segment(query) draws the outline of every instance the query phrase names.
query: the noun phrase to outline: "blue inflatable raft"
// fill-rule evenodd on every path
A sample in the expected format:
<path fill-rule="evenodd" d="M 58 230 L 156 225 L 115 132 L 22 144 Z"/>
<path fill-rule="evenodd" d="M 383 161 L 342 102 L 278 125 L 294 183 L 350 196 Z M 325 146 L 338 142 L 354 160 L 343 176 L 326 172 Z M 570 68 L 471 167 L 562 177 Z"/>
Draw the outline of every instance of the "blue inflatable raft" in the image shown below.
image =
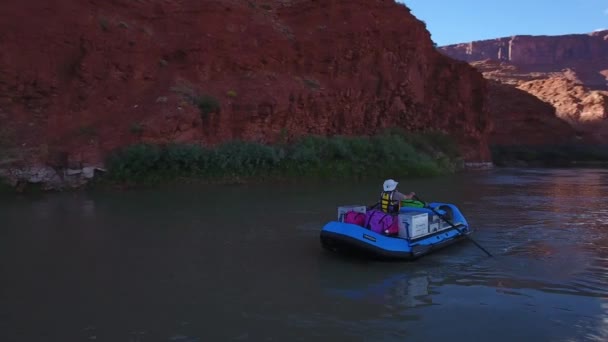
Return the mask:
<path fill-rule="evenodd" d="M 346 223 L 344 218 L 349 211 L 357 211 L 363 213 L 369 209 L 364 206 L 346 206 L 338 208 L 338 220 L 327 223 L 322 229 L 320 235 L 321 244 L 325 249 L 336 252 L 351 253 L 385 259 L 399 259 L 412 260 L 462 240 L 472 233 L 467 221 L 458 208 L 454 204 L 433 202 L 427 203 L 425 207 L 401 207 L 399 213 L 395 218 L 399 220 L 399 235 L 389 235 L 378 233 L 364 226 L 351 223 Z"/>

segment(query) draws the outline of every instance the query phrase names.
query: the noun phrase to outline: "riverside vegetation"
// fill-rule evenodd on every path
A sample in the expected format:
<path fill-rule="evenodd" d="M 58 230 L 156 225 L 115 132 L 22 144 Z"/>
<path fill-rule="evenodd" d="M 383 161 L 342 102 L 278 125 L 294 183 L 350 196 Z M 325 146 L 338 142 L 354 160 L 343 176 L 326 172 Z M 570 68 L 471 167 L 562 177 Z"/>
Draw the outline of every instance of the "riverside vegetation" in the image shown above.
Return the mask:
<path fill-rule="evenodd" d="M 434 176 L 455 172 L 461 163 L 456 144 L 446 135 L 434 132 L 429 133 L 407 134 L 398 130 L 393 130 L 371 137 L 357 137 L 335 136 L 331 137 L 307 136 L 291 143 L 268 145 L 253 142 L 235 141 L 225 143 L 212 148 L 197 145 L 171 144 L 162 146 L 145 144 L 132 145 L 119 150 L 109 156 L 106 163 L 107 174 L 103 181 L 126 183 L 152 183 L 184 179 L 200 179 L 210 181 L 237 181 L 285 178 L 317 178 L 326 179 L 361 178 L 377 176 L 381 177 Z"/>
<path fill-rule="evenodd" d="M 234 140 L 211 148 L 194 144 L 174 144 L 162 145 L 138 144 L 125 147 L 115 151 L 106 160 L 107 175 L 91 184 L 149 184 L 185 180 L 198 180 L 206 182 L 235 182 L 309 178 L 326 179 L 359 179 L 374 177 L 408 177 L 437 176 L 452 173 L 461 168 L 463 164 L 455 143 L 449 136 L 438 132 L 408 133 L 394 129 L 375 136 L 356 137 L 338 136 L 329 137 L 307 136 L 290 143 L 271 145 Z M 557 145 L 547 146 L 516 146 L 491 146 L 493 163 L 497 166 L 531 166 L 608 165 L 608 146 Z M 0 192 L 9 192 L 14 188 L 0 177 Z"/>
<path fill-rule="evenodd" d="M 491 148 L 493 163 L 497 166 L 565 166 L 594 165 L 608 165 L 608 146 L 596 146 L 569 144 L 563 144 L 561 145 L 551 145 L 529 146 L 524 145 L 502 146 L 492 146 Z"/>

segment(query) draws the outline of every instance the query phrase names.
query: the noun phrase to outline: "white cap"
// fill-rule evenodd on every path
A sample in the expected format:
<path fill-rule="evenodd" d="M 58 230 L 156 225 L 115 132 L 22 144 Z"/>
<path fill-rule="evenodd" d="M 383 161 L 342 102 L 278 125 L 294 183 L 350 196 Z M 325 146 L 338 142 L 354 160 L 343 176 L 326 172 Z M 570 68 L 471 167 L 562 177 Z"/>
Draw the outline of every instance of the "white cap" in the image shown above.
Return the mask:
<path fill-rule="evenodd" d="M 395 190 L 398 184 L 399 183 L 392 179 L 389 179 L 385 181 L 383 185 L 384 191 L 391 191 Z"/>

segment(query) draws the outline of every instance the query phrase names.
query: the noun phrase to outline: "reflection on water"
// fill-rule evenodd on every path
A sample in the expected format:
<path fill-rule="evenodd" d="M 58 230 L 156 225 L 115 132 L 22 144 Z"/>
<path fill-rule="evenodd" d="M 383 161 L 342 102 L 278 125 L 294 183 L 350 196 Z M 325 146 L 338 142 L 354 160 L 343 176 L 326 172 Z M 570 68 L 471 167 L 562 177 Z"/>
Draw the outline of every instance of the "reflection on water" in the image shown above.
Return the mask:
<path fill-rule="evenodd" d="M 608 172 L 604 170 L 510 170 L 479 179 L 484 188 L 474 187 L 477 191 L 462 192 L 460 201 L 470 204 L 464 209 L 478 229 L 477 241 L 492 251 L 498 257 L 489 259 L 474 257 L 475 249 L 472 245 L 465 251 L 459 247 L 457 260 L 447 251 L 399 270 L 389 266 L 391 271 L 380 277 L 371 276 L 367 265 L 348 272 L 365 276 L 353 280 L 334 270 L 324 272 L 325 289 L 328 294 L 359 302 L 374 303 L 385 307 L 384 312 L 393 317 L 405 317 L 412 312 L 446 310 L 465 313 L 483 318 L 484 306 L 506 315 L 508 324 L 522 328 L 521 339 L 526 340 L 583 340 L 606 341 L 608 314 L 605 301 L 608 296 L 608 210 L 603 197 L 608 191 Z M 413 334 L 419 337 L 451 338 L 449 333 Z M 493 322 L 489 322 L 490 330 L 502 330 Z M 502 340 L 501 336 L 490 336 L 487 339 Z M 410 316 L 408 320 L 419 320 Z"/>
<path fill-rule="evenodd" d="M 608 340 L 608 299 L 604 298 L 601 302 L 602 312 L 603 310 L 602 319 L 602 323 L 601 323 L 597 333 L 590 333 L 591 337 L 598 341 L 604 341 Z"/>
<path fill-rule="evenodd" d="M 399 273 L 374 282 L 369 282 L 369 280 L 362 285 L 351 284 L 343 287 L 327 284 L 324 286 L 326 293 L 332 296 L 339 296 L 353 300 L 383 305 L 390 307 L 396 306 L 406 308 L 411 308 L 428 305 L 432 305 L 432 301 L 429 295 L 429 279 L 425 276 L 411 277 L 406 274 Z"/>
<path fill-rule="evenodd" d="M 462 243 L 411 263 L 346 259 L 321 250 L 317 234 L 324 222 L 335 217 L 335 206 L 346 203 L 373 203 L 381 182 L 353 184 L 295 184 L 272 187 L 262 185 L 186 187 L 121 193 L 53 194 L 38 197 L 0 198 L 0 267 L 3 277 L 0 300 L 0 341 L 206 341 L 211 340 L 266 341 L 276 340 L 421 341 L 606 341 L 608 337 L 608 208 L 603 197 L 608 193 L 608 170 L 576 169 L 506 169 L 433 179 L 403 181 L 402 185 L 432 200 L 458 203 L 477 233 L 474 238 L 496 257 L 489 258 L 471 243 Z"/>

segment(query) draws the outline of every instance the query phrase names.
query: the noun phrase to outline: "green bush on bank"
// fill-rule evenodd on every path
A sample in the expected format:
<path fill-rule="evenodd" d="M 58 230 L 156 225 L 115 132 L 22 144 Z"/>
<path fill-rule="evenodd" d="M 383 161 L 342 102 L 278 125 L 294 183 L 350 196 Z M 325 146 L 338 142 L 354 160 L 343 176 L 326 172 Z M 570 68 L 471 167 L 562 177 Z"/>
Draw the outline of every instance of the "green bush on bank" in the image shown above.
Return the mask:
<path fill-rule="evenodd" d="M 180 178 L 199 178 L 217 180 L 272 177 L 359 178 L 371 176 L 393 177 L 404 176 L 434 176 L 455 171 L 458 160 L 458 154 L 454 147 L 454 143 L 448 137 L 434 133 L 416 134 L 404 134 L 398 131 L 391 131 L 372 137 L 356 137 L 336 136 L 332 137 L 306 136 L 291 144 L 271 145 L 240 141 L 227 142 L 214 148 L 209 148 L 197 145 L 175 144 L 160 146 L 143 144 L 133 145 L 117 151 L 110 156 L 106 163 L 108 171 L 107 177 L 111 180 L 119 181 L 150 182 Z"/>
<path fill-rule="evenodd" d="M 537 164 L 551 166 L 557 166 L 570 165 L 577 162 L 608 162 L 608 146 L 596 146 L 567 144 L 569 145 L 549 145 L 533 146 L 525 145 L 503 146 L 491 146 L 492 157 L 495 165 L 500 166 L 504 166 L 522 164 Z"/>
<path fill-rule="evenodd" d="M 0 177 L 0 193 L 7 192 L 11 192 L 13 189 L 14 188 L 10 186 L 9 182 L 2 177 Z"/>

